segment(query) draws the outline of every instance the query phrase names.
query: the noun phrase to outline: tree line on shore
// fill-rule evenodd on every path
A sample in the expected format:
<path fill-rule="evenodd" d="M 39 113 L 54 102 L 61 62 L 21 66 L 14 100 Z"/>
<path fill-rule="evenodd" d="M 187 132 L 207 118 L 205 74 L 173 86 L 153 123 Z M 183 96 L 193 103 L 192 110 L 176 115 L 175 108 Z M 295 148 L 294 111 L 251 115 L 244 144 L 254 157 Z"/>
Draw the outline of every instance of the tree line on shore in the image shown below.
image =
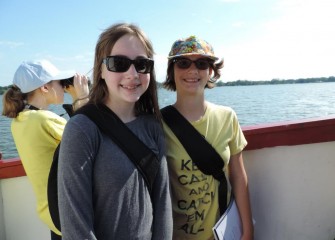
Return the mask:
<path fill-rule="evenodd" d="M 330 76 L 332 77 L 309 78 L 291 79 L 284 80 L 278 79 L 273 79 L 269 81 L 259 81 L 241 80 L 226 82 L 218 81 L 215 85 L 219 87 L 224 86 L 247 86 L 258 85 L 279 84 L 289 84 L 310 83 L 316 83 L 331 82 L 335 82 L 335 76 Z M 8 85 L 10 86 L 0 86 L 0 95 L 2 95 L 6 90 L 12 86 L 13 85 Z M 162 87 L 162 83 L 158 83 L 158 87 Z"/>
<path fill-rule="evenodd" d="M 273 79 L 269 81 L 259 81 L 239 80 L 225 83 L 221 81 L 217 82 L 216 86 L 242 86 L 259 85 L 278 84 L 290 84 L 309 83 L 316 83 L 331 82 L 335 82 L 335 76 L 330 76 L 332 77 L 309 78 L 291 79 L 284 80 L 278 79 Z"/>
<path fill-rule="evenodd" d="M 320 83 L 331 82 L 335 82 L 335 76 L 330 76 L 332 77 L 309 78 L 293 79 L 281 80 L 283 79 L 275 79 L 263 81 L 262 81 L 240 80 L 227 82 L 219 81 L 215 82 L 217 87 L 226 86 L 243 86 L 262 85 L 283 84 L 290 84 L 311 83 Z M 158 83 L 158 87 L 162 87 L 162 83 Z"/>

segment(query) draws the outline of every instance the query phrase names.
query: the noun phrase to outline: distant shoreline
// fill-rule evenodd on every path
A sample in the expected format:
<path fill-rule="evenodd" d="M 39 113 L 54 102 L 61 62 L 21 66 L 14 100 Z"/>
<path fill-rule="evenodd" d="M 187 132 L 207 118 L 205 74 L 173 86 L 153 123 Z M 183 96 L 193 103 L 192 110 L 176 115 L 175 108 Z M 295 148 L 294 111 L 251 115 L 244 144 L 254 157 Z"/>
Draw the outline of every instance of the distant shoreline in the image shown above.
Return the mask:
<path fill-rule="evenodd" d="M 224 82 L 220 81 L 216 82 L 216 86 L 218 87 L 225 86 L 246 86 L 261 85 L 265 85 L 286 84 L 290 84 L 311 83 L 318 83 L 335 82 L 335 76 L 329 77 L 311 78 L 291 79 L 284 80 L 278 79 L 273 79 L 269 81 L 260 81 L 240 80 L 228 82 Z M 163 83 L 158 83 L 158 87 L 163 87 Z"/>
<path fill-rule="evenodd" d="M 285 80 L 277 79 L 273 79 L 269 81 L 260 81 L 240 80 L 228 82 L 224 82 L 220 81 L 216 82 L 216 86 L 218 87 L 225 86 L 246 86 L 261 85 L 265 85 L 286 84 L 290 84 L 311 83 L 318 83 L 335 82 L 335 77 L 333 76 L 329 76 L 331 77 L 310 78 L 290 79 Z M 0 95 L 2 95 L 7 89 L 11 87 L 11 85 L 7 86 L 0 86 Z M 162 83 L 158 82 L 158 87 L 162 88 L 163 87 Z"/>
<path fill-rule="evenodd" d="M 240 80 L 229 82 L 223 83 L 225 82 L 220 81 L 215 84 L 218 86 L 242 86 L 261 85 L 266 85 L 285 84 L 291 84 L 310 83 L 320 83 L 331 82 L 335 82 L 335 77 L 333 76 L 326 78 L 327 77 L 317 78 L 311 78 L 291 79 L 285 80 L 277 79 L 273 79 L 269 81 L 254 81 L 244 80 Z"/>

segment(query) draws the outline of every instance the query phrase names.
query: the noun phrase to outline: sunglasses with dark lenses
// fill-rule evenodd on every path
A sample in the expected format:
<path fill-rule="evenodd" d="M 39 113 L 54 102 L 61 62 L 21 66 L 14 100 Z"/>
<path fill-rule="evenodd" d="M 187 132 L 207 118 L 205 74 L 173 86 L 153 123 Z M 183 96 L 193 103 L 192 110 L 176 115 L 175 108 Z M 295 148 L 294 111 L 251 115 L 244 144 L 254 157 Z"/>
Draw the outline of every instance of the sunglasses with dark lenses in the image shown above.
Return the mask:
<path fill-rule="evenodd" d="M 151 73 L 153 69 L 154 63 L 155 62 L 151 59 L 145 58 L 138 58 L 134 60 L 132 60 L 126 57 L 120 56 L 109 56 L 104 59 L 103 58 L 103 63 L 106 64 L 108 71 L 115 72 L 126 72 L 130 67 L 132 63 L 138 73 Z"/>
<path fill-rule="evenodd" d="M 205 70 L 209 68 L 212 61 L 206 58 L 201 58 L 194 61 L 187 58 L 176 58 L 172 61 L 175 63 L 176 63 L 177 67 L 181 69 L 187 69 L 192 65 L 190 64 L 194 63 L 197 69 L 201 70 Z"/>

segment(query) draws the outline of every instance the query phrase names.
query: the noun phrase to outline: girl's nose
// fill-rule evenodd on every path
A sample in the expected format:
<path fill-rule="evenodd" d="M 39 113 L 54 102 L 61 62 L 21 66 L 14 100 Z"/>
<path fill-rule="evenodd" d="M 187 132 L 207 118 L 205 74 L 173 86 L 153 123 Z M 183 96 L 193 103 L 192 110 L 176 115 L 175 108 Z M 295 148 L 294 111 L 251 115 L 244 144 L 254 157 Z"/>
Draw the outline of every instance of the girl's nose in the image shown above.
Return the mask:
<path fill-rule="evenodd" d="M 198 69 L 193 61 L 188 69 L 190 71 L 198 71 Z"/>
<path fill-rule="evenodd" d="M 131 64 L 127 72 L 129 74 L 132 76 L 137 77 L 139 76 L 137 71 L 134 65 L 135 64 Z"/>

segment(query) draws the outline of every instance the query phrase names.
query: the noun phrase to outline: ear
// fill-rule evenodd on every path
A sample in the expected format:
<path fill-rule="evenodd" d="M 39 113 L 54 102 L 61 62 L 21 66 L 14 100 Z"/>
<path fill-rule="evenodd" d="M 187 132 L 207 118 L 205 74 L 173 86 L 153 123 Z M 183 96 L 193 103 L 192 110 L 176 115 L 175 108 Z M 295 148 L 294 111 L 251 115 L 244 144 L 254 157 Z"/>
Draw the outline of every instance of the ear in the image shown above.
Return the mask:
<path fill-rule="evenodd" d="M 40 89 L 42 92 L 43 93 L 47 93 L 49 91 L 48 86 L 46 83 L 45 85 L 41 86 Z"/>

